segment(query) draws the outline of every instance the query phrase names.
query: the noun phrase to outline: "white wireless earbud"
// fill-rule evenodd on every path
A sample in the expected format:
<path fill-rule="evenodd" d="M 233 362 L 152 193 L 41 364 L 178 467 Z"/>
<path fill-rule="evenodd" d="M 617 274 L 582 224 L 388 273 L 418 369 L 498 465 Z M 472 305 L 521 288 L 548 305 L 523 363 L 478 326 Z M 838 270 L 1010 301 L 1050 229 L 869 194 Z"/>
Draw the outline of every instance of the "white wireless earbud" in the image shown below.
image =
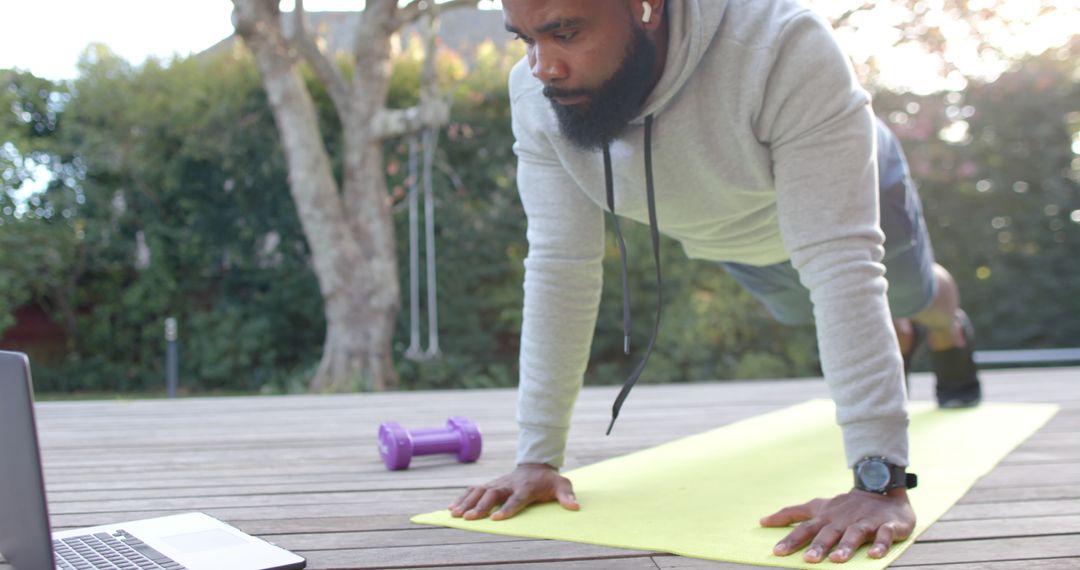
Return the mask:
<path fill-rule="evenodd" d="M 643 11 L 642 22 L 649 23 L 651 19 L 652 11 L 652 6 L 647 2 L 643 1 L 642 3 L 644 12 Z"/>

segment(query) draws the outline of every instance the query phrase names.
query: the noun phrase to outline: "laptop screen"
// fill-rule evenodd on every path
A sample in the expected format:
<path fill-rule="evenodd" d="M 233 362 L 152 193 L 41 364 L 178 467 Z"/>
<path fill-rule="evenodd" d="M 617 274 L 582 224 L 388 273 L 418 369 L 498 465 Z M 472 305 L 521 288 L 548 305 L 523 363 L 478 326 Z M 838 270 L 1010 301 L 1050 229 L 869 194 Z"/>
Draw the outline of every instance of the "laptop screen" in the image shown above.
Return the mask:
<path fill-rule="evenodd" d="M 54 568 L 50 531 L 34 415 L 32 387 L 28 359 L 24 354 L 0 351 L 0 555 L 17 570 Z"/>

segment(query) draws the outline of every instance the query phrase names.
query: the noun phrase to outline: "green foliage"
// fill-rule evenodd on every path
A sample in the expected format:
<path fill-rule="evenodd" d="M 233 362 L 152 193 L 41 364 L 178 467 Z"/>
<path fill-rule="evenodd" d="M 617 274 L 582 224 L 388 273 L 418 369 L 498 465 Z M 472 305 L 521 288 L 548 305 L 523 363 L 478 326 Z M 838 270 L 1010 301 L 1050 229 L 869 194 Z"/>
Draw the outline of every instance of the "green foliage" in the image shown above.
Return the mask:
<path fill-rule="evenodd" d="M 1027 60 L 991 84 L 972 84 L 963 92 L 939 94 L 926 97 L 884 94 L 877 99 L 878 112 L 890 118 L 908 153 L 914 177 L 918 181 L 937 259 L 957 277 L 964 303 L 977 328 L 979 348 L 1002 349 L 1080 346 L 1080 269 L 1076 262 L 1080 245 L 1080 139 L 1080 69 L 1077 45 Z"/>
<path fill-rule="evenodd" d="M 73 261 L 75 245 L 71 231 L 65 224 L 32 219 L 21 219 L 11 216 L 0 223 L 0 335 L 14 323 L 13 313 L 19 308 L 31 302 L 45 303 L 67 284 L 67 272 Z"/>
<path fill-rule="evenodd" d="M 813 329 L 785 327 L 773 320 L 764 308 L 714 263 L 688 259 L 676 241 L 662 237 L 663 310 L 657 344 L 641 382 L 681 382 L 714 379 L 789 377 L 816 373 L 816 356 Z M 594 372 L 592 381 L 599 383 L 621 383 L 637 364 L 651 334 L 656 308 L 655 272 L 648 229 L 644 225 L 623 223 L 623 231 L 628 251 L 639 253 L 629 256 L 628 272 L 633 320 L 630 357 L 623 355 L 622 296 L 617 243 L 613 233 L 609 231 L 605 261 L 605 282 L 591 361 Z"/>
<path fill-rule="evenodd" d="M 516 384 L 517 347 L 522 295 L 522 263 L 526 250 L 524 242 L 525 217 L 516 194 L 506 80 L 509 69 L 521 52 L 506 52 L 488 44 L 479 48 L 468 77 L 446 77 L 447 83 L 453 81 L 453 121 L 439 134 L 439 148 L 433 180 L 436 197 L 436 238 L 440 347 L 445 357 L 433 362 L 412 362 L 403 357 L 409 342 L 409 274 L 407 189 L 409 139 L 387 141 L 388 184 L 398 204 L 395 215 L 398 255 L 403 296 L 394 345 L 396 359 L 403 386 L 411 388 L 508 386 Z M 390 106 L 409 105 L 419 87 L 418 61 L 400 61 L 392 78 Z M 423 347 L 427 347 L 426 312 L 422 318 Z M 443 67 L 452 69 L 458 64 L 449 57 Z M 426 291 L 422 291 L 422 310 L 426 310 Z"/>
<path fill-rule="evenodd" d="M 0 70 L 0 336 L 14 323 L 13 312 L 29 302 L 51 307 L 63 299 L 61 293 L 73 286 L 68 269 L 77 264 L 79 253 L 78 230 L 70 219 L 74 212 L 74 197 L 67 189 L 71 167 L 60 143 L 61 110 L 70 95 L 62 87 L 27 73 Z M 40 170 L 50 168 L 64 177 L 46 183 Z M 36 186 L 44 187 L 44 193 L 31 194 L 27 189 Z M 66 193 L 67 199 L 45 198 Z M 60 306 L 58 310 L 69 314 L 68 307 Z"/>
<path fill-rule="evenodd" d="M 76 345 L 61 365 L 38 370 L 37 379 L 44 389 L 135 390 L 161 386 L 163 375 L 163 319 L 179 317 L 182 352 L 181 375 L 193 389 L 258 388 L 268 382 L 278 382 L 318 354 L 323 332 L 321 299 L 308 263 L 307 249 L 290 198 L 275 129 L 256 70 L 246 57 L 189 58 L 164 66 L 153 61 L 134 70 L 102 48 L 91 47 L 81 63 L 82 76 L 72 84 L 73 98 L 63 111 L 65 130 L 56 148 L 70 147 L 80 170 L 73 184 L 84 202 L 68 222 L 78 226 L 84 261 L 67 269 L 79 283 L 65 299 L 78 310 L 71 336 Z M 58 188 L 39 197 L 48 207 L 63 197 Z"/>
<path fill-rule="evenodd" d="M 521 55 L 489 46 L 480 49 L 468 75 L 454 84 L 454 120 L 440 135 L 440 171 L 436 177 L 438 278 L 441 360 L 415 363 L 402 358 L 409 342 L 408 284 L 408 211 L 401 207 L 396 215 L 404 310 L 400 313 L 395 348 L 403 385 L 416 388 L 511 386 L 517 382 L 517 358 L 521 316 L 523 260 L 527 252 L 524 214 L 517 196 L 506 81 L 509 69 Z M 659 342 L 642 382 L 805 375 L 816 372 L 813 330 L 781 327 L 717 265 L 689 261 L 675 242 L 664 240 L 665 307 Z M 634 321 L 634 357 L 622 355 L 621 298 L 617 250 L 613 236 L 609 236 L 605 286 L 587 382 L 608 384 L 621 382 L 635 365 L 651 331 L 655 306 L 654 271 L 650 255 L 631 256 L 630 267 Z M 391 141 L 387 153 L 390 186 L 399 205 L 405 206 L 408 141 Z M 391 106 L 405 106 L 418 90 L 419 62 L 405 61 L 396 66 L 390 92 L 403 98 Z M 646 227 L 632 224 L 625 229 L 628 246 L 635 251 L 650 251 Z"/>
<path fill-rule="evenodd" d="M 28 75 L 0 71 L 0 334 L 16 307 L 29 303 L 45 308 L 67 331 L 70 349 L 63 361 L 35 369 L 39 389 L 61 391 L 160 390 L 163 385 L 163 320 L 171 315 L 179 319 L 182 389 L 284 392 L 301 388 L 319 360 L 325 325 L 320 294 L 289 191 L 276 128 L 253 63 L 241 52 L 132 67 L 97 45 L 81 61 L 82 76 L 69 85 L 55 85 Z M 893 119 L 919 181 L 939 260 L 956 274 L 985 348 L 1080 345 L 1080 268 L 1074 263 L 1080 240 L 1079 160 L 1074 152 L 1080 131 L 1076 59 L 1045 56 L 1032 60 L 990 85 L 973 84 L 963 93 L 919 97 L 879 93 L 876 110 Z M 387 181 L 394 207 L 403 300 L 394 342 L 395 360 L 405 389 L 513 386 L 516 382 L 526 224 L 516 190 L 506 82 L 508 70 L 521 54 L 488 45 L 478 51 L 468 68 L 452 54 L 440 62 L 440 77 L 454 101 L 452 120 L 440 133 L 435 179 L 441 359 L 414 363 L 403 356 L 409 342 L 408 285 L 408 137 L 386 142 Z M 813 329 L 782 327 L 715 264 L 688 260 L 676 242 L 662 240 L 665 307 L 659 342 L 642 382 L 793 376 L 818 373 Z M 594 383 L 621 383 L 646 345 L 655 309 L 655 280 L 647 227 L 626 223 L 634 320 L 632 358 L 622 354 L 621 289 L 615 240 L 609 235 L 603 296 L 587 381 Z M 420 66 L 408 53 L 395 63 L 389 94 L 390 107 L 415 104 Z M 307 76 L 334 166 L 341 165 L 340 125 L 323 87 Z M 35 174 L 37 164 L 53 175 L 46 187 L 26 200 L 15 192 Z M 938 136 L 947 127 L 956 143 Z"/>

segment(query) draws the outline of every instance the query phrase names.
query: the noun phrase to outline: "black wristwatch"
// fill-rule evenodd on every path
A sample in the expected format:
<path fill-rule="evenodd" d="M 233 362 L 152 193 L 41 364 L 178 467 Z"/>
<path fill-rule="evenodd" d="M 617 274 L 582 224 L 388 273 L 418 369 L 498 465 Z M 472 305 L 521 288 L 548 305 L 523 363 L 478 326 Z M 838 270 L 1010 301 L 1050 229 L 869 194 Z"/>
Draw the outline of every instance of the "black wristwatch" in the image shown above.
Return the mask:
<path fill-rule="evenodd" d="M 906 473 L 905 467 L 890 463 L 883 457 L 865 457 L 854 465 L 854 484 L 857 489 L 878 494 L 886 494 L 889 490 L 900 487 L 909 489 L 917 487 L 917 476 L 912 473 Z"/>

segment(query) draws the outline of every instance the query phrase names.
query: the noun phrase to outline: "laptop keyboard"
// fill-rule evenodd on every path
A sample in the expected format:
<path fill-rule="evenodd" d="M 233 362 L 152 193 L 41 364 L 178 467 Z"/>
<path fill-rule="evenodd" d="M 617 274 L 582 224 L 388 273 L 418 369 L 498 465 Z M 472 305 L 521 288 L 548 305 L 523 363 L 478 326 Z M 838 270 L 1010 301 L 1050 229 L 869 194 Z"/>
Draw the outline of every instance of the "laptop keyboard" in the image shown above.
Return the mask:
<path fill-rule="evenodd" d="M 98 533 L 56 540 L 53 541 L 53 548 L 56 555 L 57 569 L 65 570 L 184 570 L 183 566 L 150 547 L 124 530 L 118 530 L 111 533 Z"/>

